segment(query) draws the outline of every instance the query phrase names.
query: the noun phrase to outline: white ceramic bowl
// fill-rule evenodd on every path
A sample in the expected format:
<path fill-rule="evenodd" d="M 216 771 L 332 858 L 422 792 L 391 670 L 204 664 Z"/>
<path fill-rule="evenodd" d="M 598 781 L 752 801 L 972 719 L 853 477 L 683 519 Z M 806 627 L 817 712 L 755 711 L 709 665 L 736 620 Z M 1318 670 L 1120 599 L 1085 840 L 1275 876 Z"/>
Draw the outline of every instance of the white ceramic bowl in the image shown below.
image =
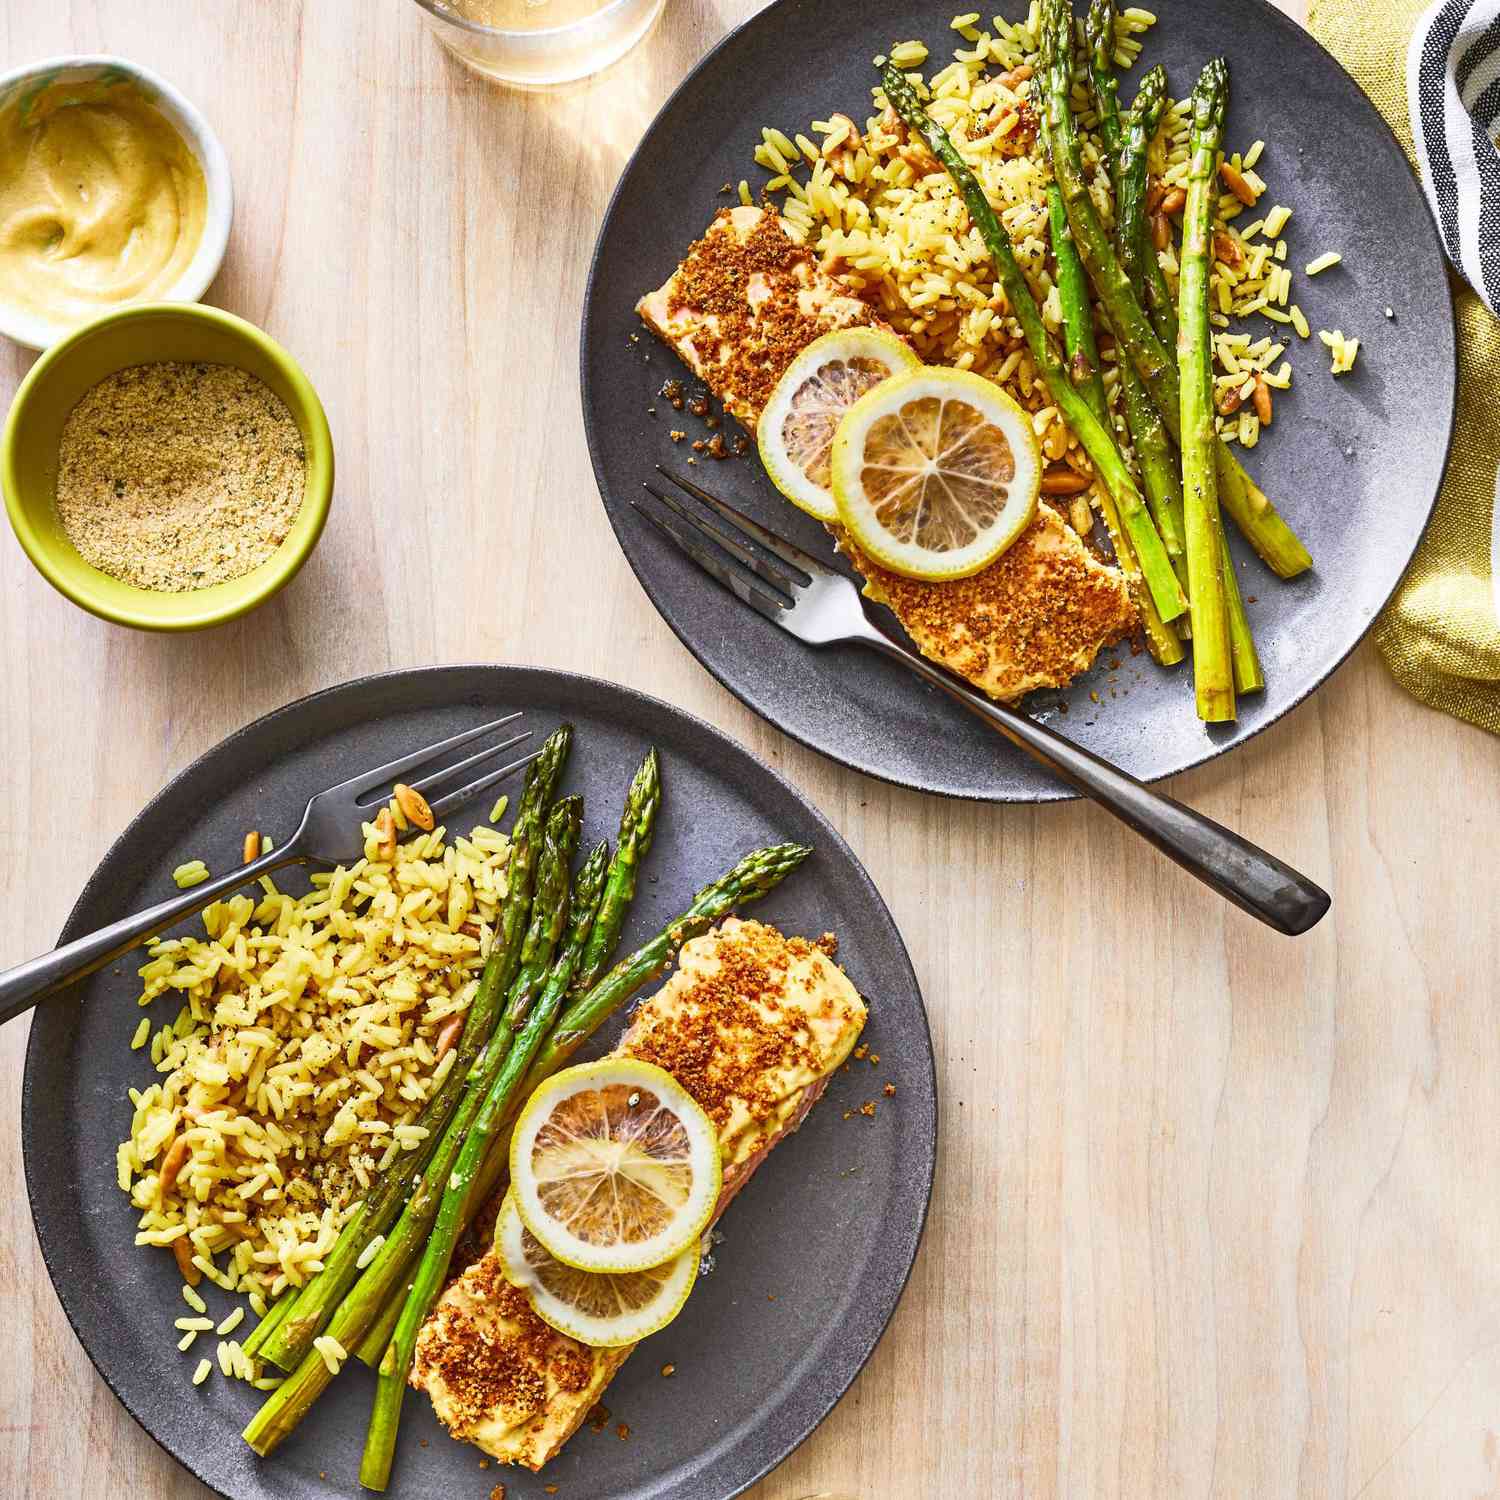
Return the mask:
<path fill-rule="evenodd" d="M 58 81 L 89 81 L 105 77 L 130 81 L 173 123 L 197 159 L 205 176 L 206 208 L 203 236 L 190 263 L 174 285 L 143 300 L 198 302 L 218 272 L 224 258 L 233 215 L 233 191 L 227 156 L 221 143 L 197 108 L 160 76 L 125 59 L 106 55 L 63 55 L 0 73 L 0 109 L 6 108 L 20 93 Z M 45 349 L 84 323 L 61 326 L 7 304 L 0 291 L 0 334 L 32 349 Z"/>

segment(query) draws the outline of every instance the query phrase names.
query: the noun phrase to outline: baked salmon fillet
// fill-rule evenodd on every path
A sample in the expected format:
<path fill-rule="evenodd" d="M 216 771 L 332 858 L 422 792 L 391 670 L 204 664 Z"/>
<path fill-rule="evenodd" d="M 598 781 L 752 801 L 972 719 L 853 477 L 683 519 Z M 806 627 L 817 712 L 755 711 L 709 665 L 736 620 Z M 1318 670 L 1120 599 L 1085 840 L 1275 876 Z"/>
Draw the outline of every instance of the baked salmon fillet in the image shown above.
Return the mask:
<path fill-rule="evenodd" d="M 999 700 L 1014 700 L 1036 689 L 1063 687 L 1091 666 L 1101 650 L 1130 634 L 1139 619 L 1124 575 L 1092 553 L 1072 527 L 1043 502 L 1033 523 L 996 563 L 969 578 L 935 584 L 909 579 L 880 568 L 840 535 L 839 545 L 865 580 L 865 595 L 890 608 L 922 653 Z M 778 214 L 758 208 L 723 209 L 668 280 L 637 303 L 638 313 L 743 426 L 753 433 L 777 381 L 808 342 L 836 328 L 859 325 L 886 327 L 869 305 L 819 266 L 813 254 L 789 237 Z"/>
<path fill-rule="evenodd" d="M 732 917 L 682 948 L 675 971 L 659 991 L 640 1006 L 615 1053 L 656 1064 L 668 1071 L 708 1114 L 718 1130 L 723 1176 L 715 1221 L 776 1144 L 799 1126 L 856 1043 L 868 1013 L 857 990 L 829 955 L 830 944 L 785 936 L 771 926 Z M 581 1425 L 633 1348 L 594 1349 L 554 1330 L 533 1312 L 525 1294 L 505 1281 L 499 1257 L 492 1249 L 446 1289 L 419 1335 L 410 1384 L 427 1392 L 441 1421 L 454 1437 L 471 1442 L 502 1462 L 539 1470 Z"/>
<path fill-rule="evenodd" d="M 639 315 L 678 355 L 741 425 L 753 434 L 770 393 L 795 356 L 817 337 L 839 328 L 874 325 L 884 327 L 868 304 L 819 269 L 813 256 L 787 236 L 779 216 L 765 209 L 743 207 L 721 210 L 667 281 L 636 304 Z"/>

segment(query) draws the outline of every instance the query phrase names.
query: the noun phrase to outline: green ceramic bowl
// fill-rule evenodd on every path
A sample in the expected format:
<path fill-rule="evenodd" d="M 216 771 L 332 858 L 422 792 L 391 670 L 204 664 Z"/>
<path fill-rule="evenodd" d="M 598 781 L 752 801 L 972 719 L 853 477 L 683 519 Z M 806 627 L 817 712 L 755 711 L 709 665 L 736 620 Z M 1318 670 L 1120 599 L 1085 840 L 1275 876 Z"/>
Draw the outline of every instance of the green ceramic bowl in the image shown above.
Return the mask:
<path fill-rule="evenodd" d="M 323 408 L 311 384 L 287 351 L 250 323 L 217 308 L 197 304 L 152 303 L 109 312 L 57 343 L 39 358 L 18 389 L 6 422 L 0 452 L 0 476 L 10 523 L 27 555 L 47 580 L 73 602 L 101 618 L 143 630 L 182 631 L 206 628 L 237 618 L 270 598 L 297 573 L 322 534 L 331 499 L 334 465 L 331 435 Z M 283 400 L 301 431 L 307 458 L 303 506 L 285 540 L 265 563 L 232 581 L 189 592 L 167 593 L 140 589 L 110 577 L 86 562 L 66 537 L 56 514 L 55 497 L 60 436 L 68 414 L 90 388 L 120 368 L 159 361 L 196 361 L 237 366 L 258 377 Z"/>

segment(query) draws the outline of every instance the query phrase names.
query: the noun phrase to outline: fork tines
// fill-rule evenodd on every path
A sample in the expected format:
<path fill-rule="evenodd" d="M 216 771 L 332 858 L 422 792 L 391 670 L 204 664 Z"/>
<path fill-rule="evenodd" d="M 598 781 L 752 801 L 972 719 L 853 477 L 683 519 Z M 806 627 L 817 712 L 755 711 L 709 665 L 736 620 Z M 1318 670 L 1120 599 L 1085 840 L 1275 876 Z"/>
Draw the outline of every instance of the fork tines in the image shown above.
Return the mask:
<path fill-rule="evenodd" d="M 364 772 L 329 791 L 347 791 L 363 806 L 382 801 L 397 778 L 408 777 L 413 788 L 426 796 L 433 790 L 446 784 L 465 771 L 484 763 L 525 742 L 532 734 L 525 729 L 460 760 L 417 779 L 420 773 L 443 757 L 519 720 L 522 713 L 516 712 L 456 734 Z M 535 755 L 527 755 L 485 774 L 430 803 L 434 815 L 442 816 L 528 764 Z"/>
<path fill-rule="evenodd" d="M 435 800 L 429 799 L 431 809 L 437 817 L 444 817 L 489 788 L 529 765 L 540 752 L 533 752 L 503 765 Z M 444 783 L 460 770 L 492 758 L 528 739 L 531 731 L 523 732 L 413 785 L 425 796 L 432 785 Z"/>
<path fill-rule="evenodd" d="M 714 514 L 710 515 L 648 482 L 642 487 L 670 513 L 667 517 L 635 500 L 633 506 L 668 536 L 686 554 L 748 604 L 775 619 L 816 579 L 830 574 L 830 569 L 796 544 L 774 532 L 693 482 L 658 465 L 658 472 Z M 770 593 L 756 579 L 772 585 L 779 593 Z"/>

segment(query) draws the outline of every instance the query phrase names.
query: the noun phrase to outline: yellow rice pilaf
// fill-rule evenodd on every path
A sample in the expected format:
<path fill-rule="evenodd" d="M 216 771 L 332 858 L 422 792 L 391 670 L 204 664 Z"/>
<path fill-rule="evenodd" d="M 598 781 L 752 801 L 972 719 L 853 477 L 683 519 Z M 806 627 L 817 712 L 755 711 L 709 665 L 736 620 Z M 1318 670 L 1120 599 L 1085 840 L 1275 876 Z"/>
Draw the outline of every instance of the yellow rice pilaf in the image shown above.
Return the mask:
<path fill-rule="evenodd" d="M 506 887 L 509 838 L 488 824 L 448 841 L 444 828 L 414 835 L 382 859 L 374 824 L 366 824 L 364 857 L 350 867 L 313 875 L 308 893 L 293 897 L 263 878 L 260 896 L 240 895 L 205 909 L 202 935 L 158 940 L 141 970 L 143 1007 L 182 1001 L 150 1039 L 157 1081 L 129 1093 L 134 1116 L 116 1157 L 119 1184 L 140 1214 L 136 1244 L 172 1247 L 190 1281 L 199 1275 L 264 1307 L 289 1284 L 299 1285 L 316 1271 L 377 1171 L 420 1143 L 424 1133 L 411 1122 L 454 1060 L 451 1049 L 438 1059 L 439 1033 L 469 1009 Z M 225 1373 L 257 1374 L 232 1340 L 218 1346 Z M 183 1297 L 201 1314 L 202 1300 L 186 1285 Z M 203 1329 L 194 1319 L 183 1348 Z"/>

